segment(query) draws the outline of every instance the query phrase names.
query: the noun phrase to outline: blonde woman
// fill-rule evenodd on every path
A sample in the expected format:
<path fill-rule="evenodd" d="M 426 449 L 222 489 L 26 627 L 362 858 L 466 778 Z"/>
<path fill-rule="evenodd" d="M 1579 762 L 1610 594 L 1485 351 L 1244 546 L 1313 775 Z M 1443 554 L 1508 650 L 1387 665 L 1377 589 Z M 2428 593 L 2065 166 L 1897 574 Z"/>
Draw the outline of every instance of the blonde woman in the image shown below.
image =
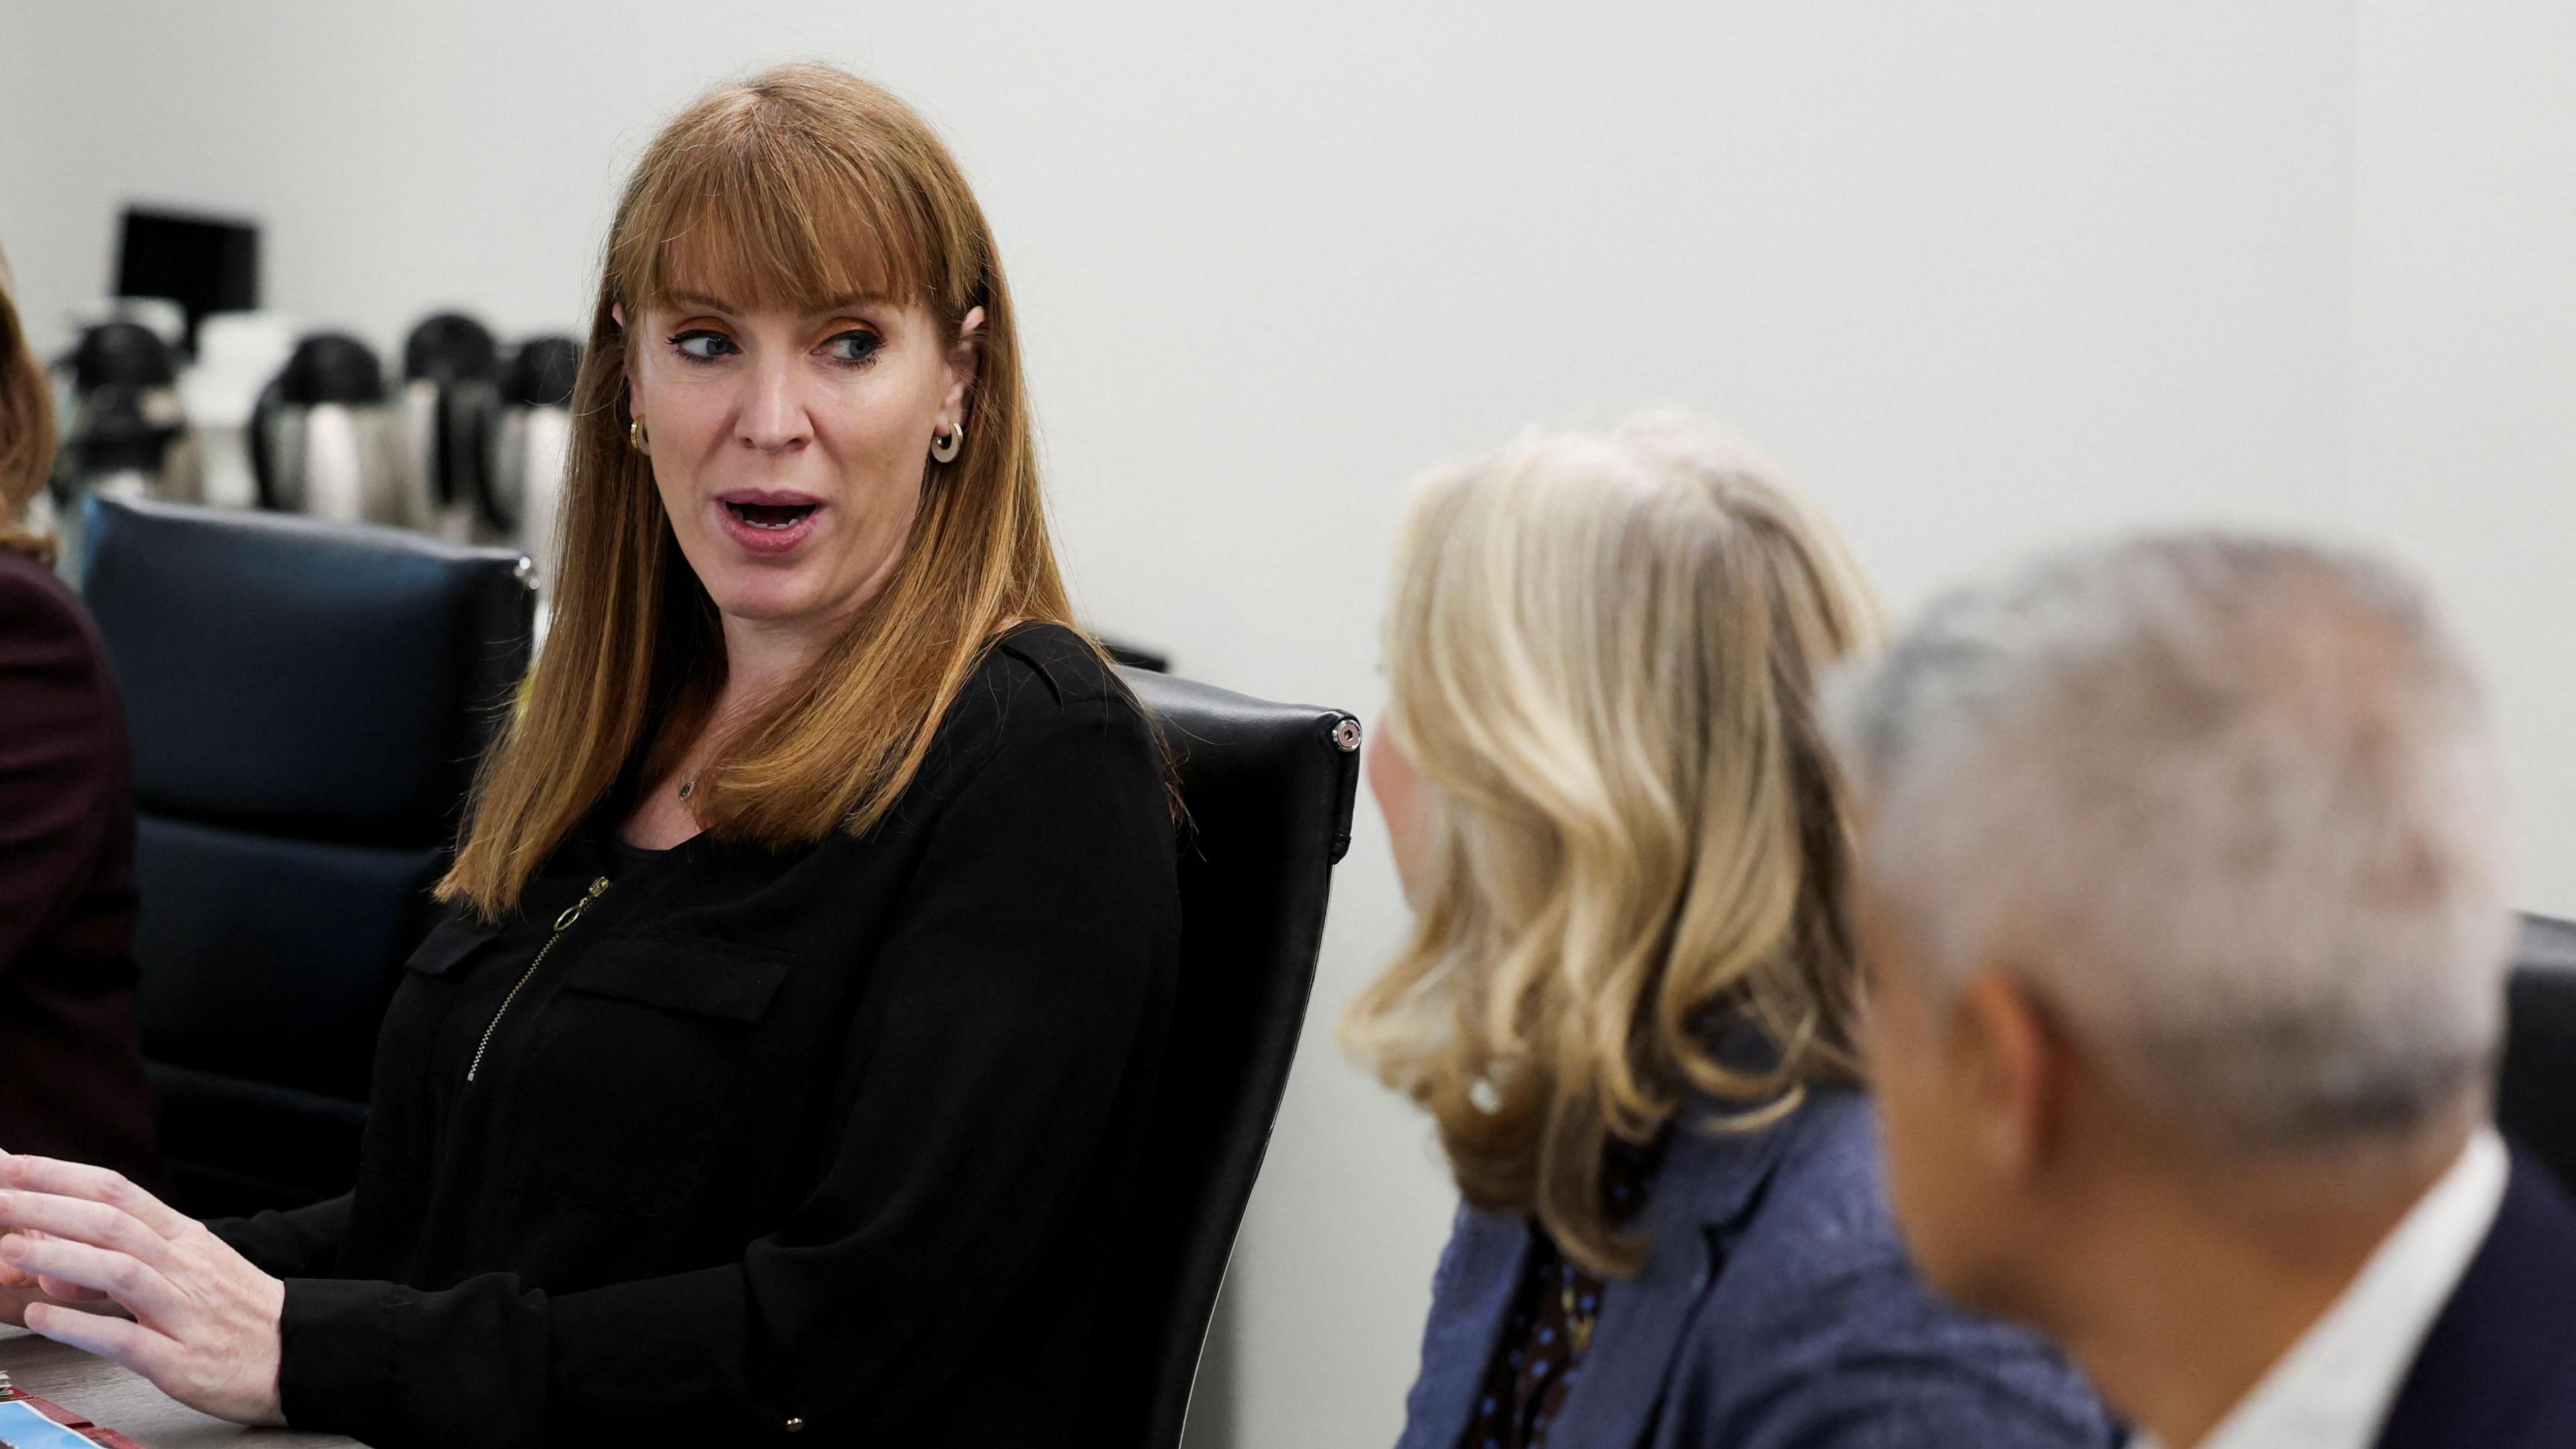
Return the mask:
<path fill-rule="evenodd" d="M 35 1305 L 28 1327 L 121 1360 L 185 1402 L 227 1418 L 344 1432 L 376 1446 L 580 1444 L 1060 1444 L 1074 1442 L 1102 1304 L 1119 1286 L 1103 1245 L 1123 1213 L 1169 1018 L 1179 928 L 1173 828 L 1156 737 L 1095 646 L 1074 629 L 1043 514 L 1009 292 L 988 225 L 946 147 L 893 96 L 836 70 L 802 65 L 718 88 L 676 117 L 645 152 L 616 211 L 579 386 L 554 621 L 518 718 L 487 762 L 437 928 L 415 955 L 383 1028 L 360 1181 L 350 1196 L 298 1211 L 201 1227 L 106 1174 L 28 1158 L 0 1163 L 0 1227 L 0 1259 L 68 1295 L 107 1290 L 133 1319 Z"/>
<path fill-rule="evenodd" d="M 1400 543 L 1385 651 L 1393 698 L 1368 763 L 1417 924 L 1409 946 L 1348 1012 L 1346 1042 L 1433 1116 L 1464 1201 L 1441 1264 L 1402 1449 L 1589 1449 L 1595 1446 L 2056 1449 L 2108 1444 L 2112 1430 L 2075 1374 L 2031 1339 L 1954 1313 L 1927 1296 L 1907 1269 L 1887 1214 L 1851 1049 L 1857 980 L 1838 905 L 1847 847 L 1841 793 L 1812 709 L 1816 675 L 1874 637 L 1872 598 L 1833 533 L 1741 445 L 1685 419 L 1654 419 L 1601 435 L 1540 435 L 1421 483 Z"/>

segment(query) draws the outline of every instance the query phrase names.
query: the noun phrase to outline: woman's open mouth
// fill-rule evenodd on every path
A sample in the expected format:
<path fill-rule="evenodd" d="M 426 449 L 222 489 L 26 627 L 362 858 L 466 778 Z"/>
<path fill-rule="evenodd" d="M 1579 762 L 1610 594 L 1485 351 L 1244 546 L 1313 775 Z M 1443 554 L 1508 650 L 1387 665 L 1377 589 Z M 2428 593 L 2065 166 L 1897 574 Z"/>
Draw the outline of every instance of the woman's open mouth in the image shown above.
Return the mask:
<path fill-rule="evenodd" d="M 723 530 L 738 545 L 749 552 L 774 555 L 791 552 L 813 533 L 823 503 L 809 495 L 742 490 L 717 497 Z"/>
<path fill-rule="evenodd" d="M 736 519 L 751 527 L 769 530 L 787 529 L 813 513 L 818 505 L 806 504 L 791 504 L 725 503 L 726 507 Z"/>

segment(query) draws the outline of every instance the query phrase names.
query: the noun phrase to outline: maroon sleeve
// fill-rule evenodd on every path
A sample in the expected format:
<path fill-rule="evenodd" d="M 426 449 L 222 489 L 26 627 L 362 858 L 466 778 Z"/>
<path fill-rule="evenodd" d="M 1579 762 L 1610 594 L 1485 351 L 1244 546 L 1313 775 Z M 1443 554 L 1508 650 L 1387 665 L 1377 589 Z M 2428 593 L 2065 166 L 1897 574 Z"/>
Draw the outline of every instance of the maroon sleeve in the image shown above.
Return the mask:
<path fill-rule="evenodd" d="M 99 1163 L 157 1187 L 160 1173 L 134 1015 L 132 847 L 133 807 L 124 721 L 98 636 L 74 596 L 34 561 L 0 549 L 0 1148 Z"/>
<path fill-rule="evenodd" d="M 99 872 L 100 856 L 119 823 L 109 802 L 123 772 L 112 753 L 123 743 L 105 682 L 86 630 L 68 593 L 29 576 L 33 566 L 12 558 L 0 564 L 0 971 L 15 972 L 37 942 L 65 924 Z"/>

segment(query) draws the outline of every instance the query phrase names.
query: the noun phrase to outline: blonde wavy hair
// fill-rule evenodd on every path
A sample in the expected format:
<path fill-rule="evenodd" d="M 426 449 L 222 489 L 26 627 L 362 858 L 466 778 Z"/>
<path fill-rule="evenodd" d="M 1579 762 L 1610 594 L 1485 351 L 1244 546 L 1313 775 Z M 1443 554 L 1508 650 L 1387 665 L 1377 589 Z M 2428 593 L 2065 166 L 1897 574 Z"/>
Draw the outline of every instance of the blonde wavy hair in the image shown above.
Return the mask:
<path fill-rule="evenodd" d="M 24 511 L 47 480 L 56 452 L 57 434 L 50 387 L 43 367 L 29 347 L 11 294 L 10 277 L 5 257 L 0 257 L 0 545 L 50 563 L 54 555 L 54 539 L 24 526 Z"/>
<path fill-rule="evenodd" d="M 1542 433 L 1418 483 L 1399 546 L 1384 653 L 1392 694 L 1384 731 L 1429 788 L 1429 863 L 1410 944 L 1345 1013 L 1343 1043 L 1433 1115 L 1462 1195 L 1476 1206 L 1533 1212 L 1571 1259 L 1617 1276 L 1640 1267 L 1646 1244 L 1609 1218 L 1600 1173 L 1610 1138 L 1650 1143 L 1698 1092 L 1727 1105 L 1717 1127 L 1758 1127 L 1795 1107 L 1812 1081 L 1851 1079 L 1856 973 L 1839 908 L 1850 825 L 1815 703 L 1818 676 L 1880 635 L 1880 608 L 1839 538 L 1764 461 L 1731 436 L 1688 417 L 1653 416 L 1602 434 Z M 1767 1046 L 1720 1048 L 1749 1025 Z"/>

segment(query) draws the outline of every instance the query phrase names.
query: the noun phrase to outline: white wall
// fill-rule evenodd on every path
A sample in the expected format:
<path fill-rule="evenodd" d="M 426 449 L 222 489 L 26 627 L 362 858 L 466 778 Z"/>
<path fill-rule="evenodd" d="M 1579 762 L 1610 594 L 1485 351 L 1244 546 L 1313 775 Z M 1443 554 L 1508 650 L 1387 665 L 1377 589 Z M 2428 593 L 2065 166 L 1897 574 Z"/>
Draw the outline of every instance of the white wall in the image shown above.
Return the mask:
<path fill-rule="evenodd" d="M 2523 901 L 2531 908 L 2576 916 L 2576 565 L 2576 103 L 2576 9 L 2558 0 L 2367 0 L 2360 6 L 2352 382 L 2354 523 L 2437 580 L 2455 621 L 2480 654 L 2507 748 L 2518 803 Z"/>
<path fill-rule="evenodd" d="M 2570 601 L 2547 523 L 2568 521 L 2571 155 L 2566 20 L 2540 2 L 2480 14 L 2426 0 L 2174 0 L 2146 7 L 1956 0 L 1935 7 L 1815 0 L 1658 7 L 1312 5 L 1287 9 L 761 4 L 115 5 L 0 1 L 0 230 L 39 330 L 104 283 L 115 204 L 135 196 L 260 214 L 275 304 L 391 342 L 424 309 L 463 302 L 511 329 L 567 326 L 578 316 L 615 181 L 661 117 L 710 79 L 760 61 L 814 55 L 851 65 L 914 98 L 949 132 L 995 219 L 1020 294 L 1068 559 L 1093 619 L 1221 685 L 1373 711 L 1385 551 L 1403 480 L 1431 461 L 1494 442 L 1529 420 L 1599 420 L 1644 404 L 1682 404 L 1732 420 L 1821 497 L 1899 603 L 2031 543 L 2148 520 L 2219 519 L 2363 532 L 2431 568 L 2492 662 L 2522 785 L 2530 899 L 2576 908 L 2576 769 L 2554 745 L 2576 729 L 2576 653 L 2556 644 Z M 1330 1024 L 1402 926 L 1374 816 L 1367 814 L 1338 891 L 1310 1032 L 1233 1278 L 1235 1442 L 1264 1449 L 1391 1440 L 1449 1199 L 1421 1124 L 1332 1051 Z"/>

